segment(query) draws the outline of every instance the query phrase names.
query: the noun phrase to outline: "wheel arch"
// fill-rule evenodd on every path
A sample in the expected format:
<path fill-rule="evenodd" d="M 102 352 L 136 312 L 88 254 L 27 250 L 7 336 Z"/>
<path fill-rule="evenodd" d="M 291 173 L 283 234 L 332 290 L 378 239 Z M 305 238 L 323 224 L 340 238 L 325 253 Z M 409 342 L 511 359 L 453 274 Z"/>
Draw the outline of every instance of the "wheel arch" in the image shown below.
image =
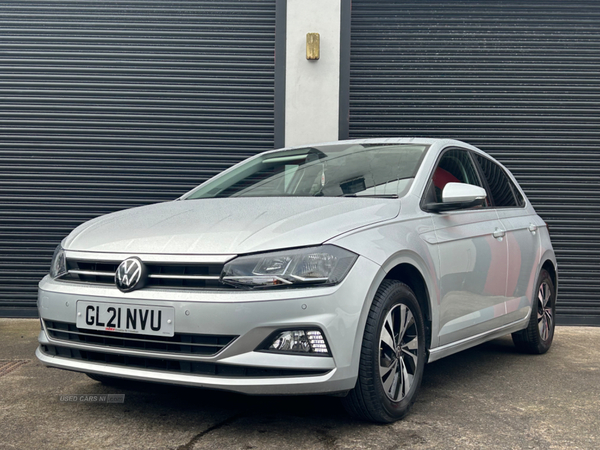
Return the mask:
<path fill-rule="evenodd" d="M 539 261 L 537 268 L 537 272 L 534 279 L 534 284 L 529 287 L 530 291 L 528 298 L 530 302 L 530 310 L 525 318 L 529 321 L 529 317 L 533 310 L 533 308 L 537 294 L 536 290 L 540 279 L 541 272 L 544 268 L 548 272 L 554 285 L 555 298 L 558 298 L 558 270 L 555 256 L 553 251 L 550 249 L 545 251 Z"/>
<path fill-rule="evenodd" d="M 394 279 L 406 283 L 415 293 L 420 305 L 424 305 L 423 312 L 426 325 L 426 336 L 427 352 L 438 345 L 437 336 L 438 311 L 436 307 L 439 296 L 439 286 L 436 276 L 435 265 L 432 260 L 428 263 L 422 259 L 420 255 L 415 252 L 404 249 L 388 256 L 386 260 L 381 264 L 377 274 L 371 281 L 359 318 L 354 339 L 352 363 L 354 373 L 358 376 L 358 369 L 366 323 L 373 301 L 378 290 L 384 280 Z M 418 286 L 415 290 L 413 286 Z"/>
<path fill-rule="evenodd" d="M 405 283 L 412 289 L 422 309 L 426 325 L 426 337 L 427 349 L 437 346 L 436 338 L 437 332 L 436 328 L 438 311 L 436 307 L 439 294 L 439 289 L 433 261 L 428 264 L 417 254 L 409 250 L 403 250 L 392 255 L 382 264 L 379 274 L 373 281 L 361 315 L 361 319 L 359 323 L 359 332 L 357 338 L 355 350 L 360 351 L 366 320 L 376 293 L 383 281 L 391 279 Z"/>
<path fill-rule="evenodd" d="M 420 306 L 425 320 L 426 332 L 426 346 L 428 350 L 431 346 L 432 334 L 432 314 L 431 299 L 425 278 L 419 269 L 414 265 L 408 262 L 401 262 L 390 269 L 383 280 L 396 280 L 408 285 L 415 295 Z"/>
<path fill-rule="evenodd" d="M 558 278 L 557 270 L 555 265 L 554 262 L 549 259 L 546 259 L 542 264 L 542 269 L 544 269 L 548 272 L 550 276 L 554 286 L 555 292 L 555 294 L 557 290 Z"/>
<path fill-rule="evenodd" d="M 541 270 L 544 269 L 548 272 L 554 285 L 555 297 L 558 298 L 558 269 L 555 255 L 551 248 L 545 251 L 540 259 L 540 262 L 538 272 L 536 279 L 536 284 L 533 288 L 534 290 L 532 298 L 533 299 L 535 295 L 535 288 L 536 288 Z"/>

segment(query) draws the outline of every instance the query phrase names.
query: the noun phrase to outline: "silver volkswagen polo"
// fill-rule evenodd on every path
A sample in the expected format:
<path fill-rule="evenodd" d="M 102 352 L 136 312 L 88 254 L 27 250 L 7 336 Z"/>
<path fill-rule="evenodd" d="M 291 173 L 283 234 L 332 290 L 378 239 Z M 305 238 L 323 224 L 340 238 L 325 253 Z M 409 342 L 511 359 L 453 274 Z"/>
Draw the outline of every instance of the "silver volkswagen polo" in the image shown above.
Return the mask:
<path fill-rule="evenodd" d="M 461 141 L 411 138 L 344 141 L 265 152 L 239 163 L 176 200 L 117 212 L 91 220 L 75 229 L 55 251 L 49 275 L 40 282 L 38 304 L 42 325 L 36 356 L 47 366 L 83 372 L 100 381 L 123 378 L 229 390 L 252 394 L 337 394 L 352 415 L 371 421 L 392 422 L 405 416 L 415 399 L 427 363 L 511 332 L 517 348 L 535 354 L 547 352 L 553 340 L 557 277 L 556 261 L 545 222 L 538 216 L 510 172 L 482 151 Z"/>

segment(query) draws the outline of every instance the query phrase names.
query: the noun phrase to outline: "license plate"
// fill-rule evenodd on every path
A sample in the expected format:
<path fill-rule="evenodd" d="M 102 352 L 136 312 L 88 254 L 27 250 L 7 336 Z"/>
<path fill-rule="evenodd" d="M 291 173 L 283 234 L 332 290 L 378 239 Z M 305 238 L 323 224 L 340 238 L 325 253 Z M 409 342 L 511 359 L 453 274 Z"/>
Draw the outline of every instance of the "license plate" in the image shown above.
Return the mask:
<path fill-rule="evenodd" d="M 160 307 L 145 305 L 119 304 L 83 301 L 79 300 L 77 304 L 77 317 L 76 324 L 78 328 L 114 332 L 164 336 L 174 336 L 174 307 Z"/>

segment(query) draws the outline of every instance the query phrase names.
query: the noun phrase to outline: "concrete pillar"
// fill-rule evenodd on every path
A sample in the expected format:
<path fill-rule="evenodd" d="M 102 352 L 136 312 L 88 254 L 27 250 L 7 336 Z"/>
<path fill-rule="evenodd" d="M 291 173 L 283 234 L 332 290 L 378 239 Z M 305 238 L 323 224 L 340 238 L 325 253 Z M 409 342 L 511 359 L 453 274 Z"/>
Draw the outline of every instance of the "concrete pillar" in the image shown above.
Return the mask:
<path fill-rule="evenodd" d="M 286 18 L 285 89 L 285 146 L 292 146 L 338 140 L 339 133 L 340 87 L 340 34 L 341 0 L 287 0 Z M 320 60 L 306 60 L 306 33 L 320 33 Z"/>

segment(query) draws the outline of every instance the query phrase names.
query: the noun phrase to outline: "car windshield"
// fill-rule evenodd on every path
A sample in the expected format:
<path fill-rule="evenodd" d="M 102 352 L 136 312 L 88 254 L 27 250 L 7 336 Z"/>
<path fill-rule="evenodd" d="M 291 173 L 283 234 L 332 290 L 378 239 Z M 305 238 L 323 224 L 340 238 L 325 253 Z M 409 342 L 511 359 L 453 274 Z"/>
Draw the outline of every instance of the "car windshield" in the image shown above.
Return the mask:
<path fill-rule="evenodd" d="M 228 197 L 316 196 L 386 197 L 395 198 L 403 196 L 408 191 L 428 146 L 413 144 L 350 144 L 346 143 L 293 149 L 264 154 L 239 165 L 232 170 L 207 182 L 186 196 L 185 199 Z"/>

